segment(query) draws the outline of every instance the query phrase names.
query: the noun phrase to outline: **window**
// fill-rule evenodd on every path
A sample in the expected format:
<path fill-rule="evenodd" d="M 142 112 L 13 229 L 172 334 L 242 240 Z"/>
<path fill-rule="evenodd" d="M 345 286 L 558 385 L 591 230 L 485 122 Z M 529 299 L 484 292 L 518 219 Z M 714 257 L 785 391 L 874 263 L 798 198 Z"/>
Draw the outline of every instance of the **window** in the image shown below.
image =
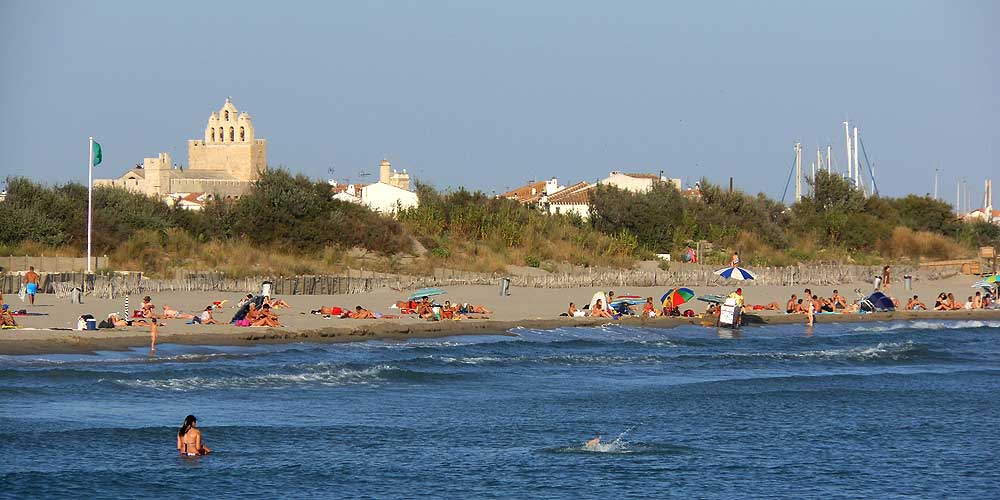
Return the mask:
<path fill-rule="evenodd" d="M 215 131 L 214 127 L 211 131 L 211 141 L 213 142 L 215 141 L 216 133 L 215 135 Z"/>
<path fill-rule="evenodd" d="M 219 135 L 218 139 L 220 142 L 224 141 L 224 130 L 221 126 L 219 129 Z"/>
<path fill-rule="evenodd" d="M 229 112 L 227 109 L 224 113 L 224 117 L 225 121 L 229 121 Z"/>
<path fill-rule="evenodd" d="M 246 128 L 242 127 L 240 129 L 240 138 L 241 142 L 245 142 L 246 141 L 245 134 L 245 129 Z"/>
<path fill-rule="evenodd" d="M 229 132 L 229 138 L 230 142 L 234 142 L 235 140 L 235 132 L 234 127 L 230 127 Z"/>

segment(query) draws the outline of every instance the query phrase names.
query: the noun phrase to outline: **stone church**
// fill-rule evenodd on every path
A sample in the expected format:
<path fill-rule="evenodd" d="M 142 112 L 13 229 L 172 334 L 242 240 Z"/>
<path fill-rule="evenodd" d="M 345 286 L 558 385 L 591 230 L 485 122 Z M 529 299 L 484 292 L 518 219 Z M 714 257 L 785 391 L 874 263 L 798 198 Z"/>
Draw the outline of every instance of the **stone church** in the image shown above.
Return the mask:
<path fill-rule="evenodd" d="M 169 154 L 161 153 L 155 158 L 145 158 L 142 164 L 131 169 L 117 179 L 101 179 L 93 181 L 95 185 L 115 186 L 161 198 L 178 193 L 208 193 L 218 197 L 238 197 L 248 191 L 251 185 L 267 169 L 266 154 L 266 140 L 256 138 L 250 115 L 246 112 L 240 113 L 229 98 L 218 112 L 212 112 L 208 120 L 203 139 L 188 140 L 188 165 L 186 169 L 174 166 Z"/>

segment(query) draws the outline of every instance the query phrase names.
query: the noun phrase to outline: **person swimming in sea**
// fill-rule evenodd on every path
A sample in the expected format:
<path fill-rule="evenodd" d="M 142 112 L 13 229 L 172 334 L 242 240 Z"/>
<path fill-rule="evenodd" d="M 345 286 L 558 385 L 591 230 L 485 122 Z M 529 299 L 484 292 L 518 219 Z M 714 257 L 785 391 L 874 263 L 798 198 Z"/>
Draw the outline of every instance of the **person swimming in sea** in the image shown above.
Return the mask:
<path fill-rule="evenodd" d="M 587 441 L 585 445 L 585 449 L 592 451 L 598 450 L 598 449 L 601 444 L 601 435 Z"/>
<path fill-rule="evenodd" d="M 196 427 L 197 421 L 195 415 L 188 415 L 184 421 L 178 432 L 177 439 L 177 448 L 181 456 L 200 456 L 210 454 L 211 450 L 203 444 L 200 430 Z"/>

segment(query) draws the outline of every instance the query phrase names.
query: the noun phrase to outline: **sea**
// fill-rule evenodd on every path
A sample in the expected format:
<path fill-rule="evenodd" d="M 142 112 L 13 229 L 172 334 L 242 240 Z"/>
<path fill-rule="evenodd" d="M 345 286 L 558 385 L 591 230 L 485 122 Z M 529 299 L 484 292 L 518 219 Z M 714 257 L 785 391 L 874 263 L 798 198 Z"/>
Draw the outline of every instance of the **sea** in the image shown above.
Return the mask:
<path fill-rule="evenodd" d="M 295 498 L 368 498 L 372 499 L 467 498 L 568 499 L 589 498 L 1000 499 L 1000 321 L 910 321 L 860 324 L 776 325 L 745 328 L 738 332 L 693 326 L 665 329 L 618 326 L 510 331 L 515 336 L 467 336 L 394 342 L 269 344 L 244 347 L 161 345 L 153 358 L 143 349 L 87 355 L 0 356 L 0 498 L 34 499 Z M 175 448 L 177 430 L 187 414 L 195 414 L 211 455 L 181 459 Z M 588 448 L 585 443 L 596 436 L 602 441 Z"/>

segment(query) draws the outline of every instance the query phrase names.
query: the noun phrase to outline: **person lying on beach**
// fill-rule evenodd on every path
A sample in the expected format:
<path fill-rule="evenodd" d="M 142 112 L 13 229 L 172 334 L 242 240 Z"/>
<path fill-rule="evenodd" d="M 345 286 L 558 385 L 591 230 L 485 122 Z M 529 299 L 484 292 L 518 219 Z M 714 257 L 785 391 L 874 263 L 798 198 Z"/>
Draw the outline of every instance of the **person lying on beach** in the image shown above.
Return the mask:
<path fill-rule="evenodd" d="M 780 304 L 777 302 L 769 302 L 771 303 L 760 305 L 760 304 L 748 306 L 749 309 L 756 310 L 768 310 L 768 311 L 772 310 L 776 311 L 780 310 Z"/>
<path fill-rule="evenodd" d="M 350 312 L 338 306 L 321 306 L 321 309 L 312 310 L 310 313 L 324 316 L 328 316 L 343 317 Z"/>
<path fill-rule="evenodd" d="M 910 299 L 909 299 L 906 305 L 906 310 L 927 310 L 927 306 L 923 302 L 919 300 L 917 295 L 915 295 Z"/>
<path fill-rule="evenodd" d="M 291 308 L 290 304 L 285 301 L 281 299 L 272 299 L 269 297 L 265 296 L 264 302 L 270 305 L 273 309 L 284 308 Z"/>
<path fill-rule="evenodd" d="M 252 293 L 248 293 L 237 303 L 236 308 L 237 309 L 241 309 L 247 304 L 251 302 L 253 302 L 254 297 Z"/>
<path fill-rule="evenodd" d="M 458 310 L 460 313 L 465 314 L 471 313 L 474 314 L 492 314 L 492 312 L 484 307 L 486 306 L 464 303 Z"/>
<path fill-rule="evenodd" d="M 185 419 L 177 434 L 177 448 L 181 456 L 201 456 L 211 453 L 211 449 L 204 445 L 200 431 L 196 426 L 197 420 L 194 415 L 188 415 Z"/>
<path fill-rule="evenodd" d="M 598 299 L 595 303 L 594 307 L 591 308 L 590 315 L 592 317 L 596 317 L 613 318 L 612 314 L 604 308 L 602 300 Z"/>
<path fill-rule="evenodd" d="M 193 319 L 195 316 L 191 314 L 183 313 L 171 308 L 167 305 L 165 305 L 163 311 L 162 319 Z"/>
<path fill-rule="evenodd" d="M 117 313 L 110 313 L 107 317 L 105 321 L 101 322 L 98 328 L 112 328 L 125 327 L 130 326 L 128 320 L 123 319 L 118 317 Z"/>
<path fill-rule="evenodd" d="M 357 305 L 354 312 L 349 312 L 349 317 L 352 319 L 377 319 L 374 313 L 369 310 L 363 308 L 361 305 Z"/>
<path fill-rule="evenodd" d="M 258 312 L 256 320 L 251 322 L 251 326 L 266 327 L 278 327 L 280 326 L 277 315 L 272 311 L 269 304 L 265 303 Z"/>
<path fill-rule="evenodd" d="M 208 306 L 200 315 L 200 322 L 203 324 L 218 324 L 218 320 L 217 322 L 212 315 L 213 306 Z"/>

